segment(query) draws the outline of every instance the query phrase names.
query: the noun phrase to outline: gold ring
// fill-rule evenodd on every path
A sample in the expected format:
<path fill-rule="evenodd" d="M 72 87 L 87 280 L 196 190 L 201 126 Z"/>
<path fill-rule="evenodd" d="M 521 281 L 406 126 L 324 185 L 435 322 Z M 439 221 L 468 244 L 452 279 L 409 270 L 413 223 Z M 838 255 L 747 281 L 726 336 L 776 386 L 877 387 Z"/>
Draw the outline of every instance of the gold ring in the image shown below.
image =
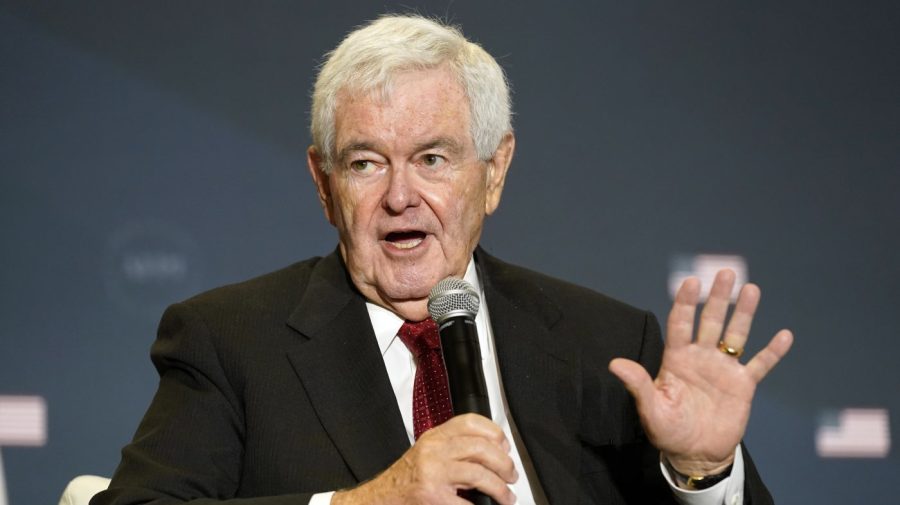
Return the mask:
<path fill-rule="evenodd" d="M 718 347 L 719 350 L 728 355 L 735 358 L 740 358 L 744 351 L 743 349 L 728 346 L 724 340 L 720 340 Z"/>

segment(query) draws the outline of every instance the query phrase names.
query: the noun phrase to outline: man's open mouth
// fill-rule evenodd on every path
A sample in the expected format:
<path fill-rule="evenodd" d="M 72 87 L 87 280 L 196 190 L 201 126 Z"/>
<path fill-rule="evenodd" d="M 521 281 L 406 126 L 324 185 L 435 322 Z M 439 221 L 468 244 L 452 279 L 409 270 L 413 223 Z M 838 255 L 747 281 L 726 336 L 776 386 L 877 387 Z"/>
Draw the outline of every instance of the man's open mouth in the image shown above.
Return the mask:
<path fill-rule="evenodd" d="M 415 247 L 424 241 L 427 235 L 422 231 L 399 231 L 386 234 L 385 240 L 395 247 L 401 249 L 410 249 Z"/>

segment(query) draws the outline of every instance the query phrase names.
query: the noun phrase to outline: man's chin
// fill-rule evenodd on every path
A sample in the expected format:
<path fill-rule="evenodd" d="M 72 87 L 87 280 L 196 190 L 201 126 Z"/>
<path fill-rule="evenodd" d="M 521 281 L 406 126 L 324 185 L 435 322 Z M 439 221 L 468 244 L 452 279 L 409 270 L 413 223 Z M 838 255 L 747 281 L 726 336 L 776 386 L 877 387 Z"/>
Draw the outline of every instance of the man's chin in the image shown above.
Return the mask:
<path fill-rule="evenodd" d="M 394 304 L 406 304 L 422 302 L 427 302 L 428 297 L 431 289 L 436 282 L 425 285 L 402 289 L 393 289 L 389 288 L 384 290 L 380 290 L 380 294 L 383 299 L 389 303 Z"/>
<path fill-rule="evenodd" d="M 410 319 L 412 314 L 419 316 L 417 320 L 427 317 L 427 303 L 429 294 L 434 285 L 441 279 L 434 280 L 430 277 L 420 277 L 414 282 L 387 283 L 378 289 L 378 295 L 384 306 L 405 318 Z"/>
<path fill-rule="evenodd" d="M 426 267 L 422 262 L 410 263 L 394 261 L 388 261 L 382 265 L 379 274 L 376 278 L 377 289 L 389 299 L 401 301 L 412 301 L 427 298 L 431 289 L 444 277 L 442 269 Z"/>

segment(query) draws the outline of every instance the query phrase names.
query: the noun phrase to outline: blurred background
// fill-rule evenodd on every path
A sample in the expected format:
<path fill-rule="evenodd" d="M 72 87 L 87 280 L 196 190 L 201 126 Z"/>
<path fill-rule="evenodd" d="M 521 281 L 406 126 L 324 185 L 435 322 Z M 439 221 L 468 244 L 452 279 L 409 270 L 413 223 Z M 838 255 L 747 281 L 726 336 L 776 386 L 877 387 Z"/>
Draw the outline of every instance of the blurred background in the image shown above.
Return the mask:
<path fill-rule="evenodd" d="M 321 214 L 305 165 L 309 93 L 320 58 L 353 27 L 384 12 L 416 12 L 450 19 L 497 58 L 513 83 L 518 147 L 499 212 L 489 220 L 481 243 L 494 255 L 578 283 L 666 316 L 672 284 L 688 273 L 702 276 L 723 263 L 763 288 L 763 301 L 749 347 L 756 350 L 782 326 L 795 330 L 796 347 L 758 390 L 746 441 L 778 504 L 896 503 L 898 417 L 900 413 L 900 309 L 900 141 L 900 8 L 896 2 L 781 1 L 733 2 L 496 1 L 160 2 L 1 0 L 0 10 L 0 230 L 0 456 L 10 505 L 55 504 L 68 480 L 79 474 L 111 475 L 153 394 L 157 378 L 147 355 L 164 306 L 217 285 L 245 279 L 333 249 L 337 237 Z"/>

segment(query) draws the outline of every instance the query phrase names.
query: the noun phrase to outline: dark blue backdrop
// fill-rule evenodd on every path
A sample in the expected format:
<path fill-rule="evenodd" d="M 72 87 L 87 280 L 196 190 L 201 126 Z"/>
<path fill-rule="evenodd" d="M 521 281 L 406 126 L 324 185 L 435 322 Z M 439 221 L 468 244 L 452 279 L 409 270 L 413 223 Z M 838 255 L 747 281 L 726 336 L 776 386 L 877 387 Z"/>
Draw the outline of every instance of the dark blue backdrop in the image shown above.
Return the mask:
<path fill-rule="evenodd" d="M 421 12 L 449 17 L 498 58 L 513 81 L 518 149 L 500 211 L 489 221 L 482 243 L 500 257 L 591 287 L 664 315 L 669 303 L 667 280 L 678 259 L 703 253 L 740 255 L 764 294 L 752 348 L 786 325 L 796 331 L 797 346 L 759 390 L 746 440 L 778 503 L 890 503 L 900 464 L 895 447 L 880 458 L 824 458 L 816 451 L 816 434 L 838 423 L 841 410 L 860 406 L 890 415 L 886 433 L 863 432 L 875 446 L 898 436 L 900 373 L 897 367 L 900 195 L 900 71 L 897 64 L 900 11 L 894 2 L 622 2 L 462 1 L 412 3 Z M 0 394 L 45 398 L 49 426 L 45 446 L 1 448 L 10 504 L 54 503 L 68 479 L 82 473 L 110 475 L 154 391 L 156 379 L 147 355 L 160 313 L 167 304 L 216 285 L 245 278 L 333 248 L 336 236 L 322 217 L 304 163 L 309 92 L 317 62 L 350 28 L 385 11 L 408 11 L 409 2 L 154 2 L 31 2 L 0 1 L 0 220 L 4 234 L 0 254 Z"/>

